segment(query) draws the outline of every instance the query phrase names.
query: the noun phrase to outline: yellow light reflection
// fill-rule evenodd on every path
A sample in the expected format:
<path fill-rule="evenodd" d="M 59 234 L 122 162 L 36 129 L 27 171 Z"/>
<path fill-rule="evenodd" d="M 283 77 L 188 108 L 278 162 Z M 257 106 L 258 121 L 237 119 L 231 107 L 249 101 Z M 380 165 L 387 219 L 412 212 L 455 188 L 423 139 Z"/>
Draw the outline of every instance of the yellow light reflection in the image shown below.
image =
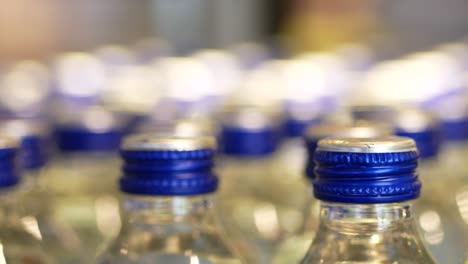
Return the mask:
<path fill-rule="evenodd" d="M 22 222 L 26 230 L 36 238 L 36 239 L 41 240 L 42 240 L 42 235 L 38 225 L 37 219 L 34 217 L 30 216 L 26 216 L 26 217 L 21 218 L 21 222 Z"/>
<path fill-rule="evenodd" d="M 99 230 L 104 236 L 109 237 L 115 237 L 118 233 L 120 231 L 121 223 L 118 200 L 112 196 L 102 196 L 97 199 L 95 205 L 96 217 L 97 225 Z"/>
<path fill-rule="evenodd" d="M 94 131 L 105 131 L 109 129 L 109 128 L 113 126 L 115 121 L 113 115 L 108 111 L 103 108 L 98 107 L 94 107 L 89 109 L 84 113 L 84 120 L 83 120 L 86 127 L 93 130 Z"/>
<path fill-rule="evenodd" d="M 461 192 L 457 193 L 456 197 L 456 201 L 458 209 L 462 218 L 466 225 L 467 223 L 468 225 L 468 191 L 465 187 Z"/>
<path fill-rule="evenodd" d="M 127 255 L 128 254 L 128 250 L 126 248 L 122 248 L 121 247 L 120 252 L 122 255 Z"/>
<path fill-rule="evenodd" d="M 190 264 L 199 264 L 200 263 L 198 257 L 196 256 L 191 256 L 190 259 Z"/>
<path fill-rule="evenodd" d="M 432 210 L 429 210 L 422 213 L 419 217 L 419 222 L 425 239 L 429 244 L 434 245 L 440 244 L 443 240 L 445 236 L 444 232 L 441 225 L 441 219 L 438 213 Z"/>
<path fill-rule="evenodd" d="M 370 238 L 370 243 L 373 244 L 378 244 L 381 240 L 381 239 L 380 235 L 376 234 L 373 234 Z"/>
<path fill-rule="evenodd" d="M 1 242 L 0 244 L 0 264 L 7 264 L 3 248 L 3 244 Z"/>
<path fill-rule="evenodd" d="M 265 206 L 255 208 L 254 213 L 255 224 L 258 230 L 263 237 L 274 239 L 273 238 L 277 237 L 279 230 L 279 222 L 277 213 L 276 208 L 272 205 L 263 205 Z"/>

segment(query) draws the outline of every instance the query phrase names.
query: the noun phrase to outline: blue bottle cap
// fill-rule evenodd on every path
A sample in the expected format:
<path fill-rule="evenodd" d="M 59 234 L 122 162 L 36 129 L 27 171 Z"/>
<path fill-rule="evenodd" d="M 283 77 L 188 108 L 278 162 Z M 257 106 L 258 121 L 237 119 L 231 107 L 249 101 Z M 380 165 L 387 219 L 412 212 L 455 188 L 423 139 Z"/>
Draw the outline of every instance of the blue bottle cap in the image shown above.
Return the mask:
<path fill-rule="evenodd" d="M 47 150 L 49 132 L 45 124 L 38 120 L 26 119 L 7 119 L 0 121 L 0 130 L 4 133 L 16 138 L 20 139 L 20 156 L 22 168 L 28 170 L 38 169 L 45 165 L 48 159 L 48 148 Z"/>
<path fill-rule="evenodd" d="M 326 201 L 348 203 L 360 203 L 364 204 L 375 203 L 392 203 L 410 200 L 419 197 L 421 185 L 416 172 L 418 157 L 419 157 L 415 142 L 410 138 L 390 136 L 386 137 L 365 139 L 347 138 L 332 138 L 320 140 L 315 153 L 316 167 L 316 177 L 314 181 L 314 194 L 317 199 Z"/>
<path fill-rule="evenodd" d="M 286 136 L 292 138 L 303 137 L 305 132 L 307 128 L 319 124 L 321 120 L 321 110 L 323 111 L 324 106 L 322 106 L 323 102 L 322 101 L 306 102 L 298 102 L 289 98 L 284 104 L 284 108 L 285 116 L 283 124 L 283 129 Z"/>
<path fill-rule="evenodd" d="M 85 127 L 72 127 L 57 127 L 54 133 L 59 149 L 64 152 L 96 151 L 109 152 L 116 151 L 119 146 L 121 138 L 121 132 L 115 129 L 104 131 L 97 131 L 91 130 Z"/>
<path fill-rule="evenodd" d="M 451 94 L 445 95 L 433 101 L 430 106 L 431 111 L 437 114 L 437 115 L 440 120 L 440 125 L 442 137 L 443 141 L 457 142 L 464 141 L 468 141 L 468 103 L 461 89 Z"/>
<path fill-rule="evenodd" d="M 468 117 L 463 118 L 450 120 L 443 120 L 441 123 L 442 136 L 444 140 L 457 142 L 460 141 L 467 141 L 468 139 Z"/>
<path fill-rule="evenodd" d="M 16 140 L 5 135 L 1 135 L 0 138 L 0 188 L 7 188 L 15 185 L 20 182 L 20 177 L 17 165 L 16 160 L 19 144 Z"/>
<path fill-rule="evenodd" d="M 54 132 L 54 136 L 60 150 L 64 152 L 85 152 L 89 151 L 112 152 L 118 150 L 123 133 L 122 129 L 118 126 L 115 115 L 104 109 L 97 107 L 92 107 L 83 112 L 63 121 L 56 126 Z"/>
<path fill-rule="evenodd" d="M 434 157 L 438 154 L 441 144 L 441 136 L 439 124 L 434 116 L 428 112 L 423 111 L 416 109 L 410 109 L 399 109 L 395 122 L 396 130 L 396 135 L 412 138 L 415 142 L 419 151 L 420 158 L 430 158 Z"/>
<path fill-rule="evenodd" d="M 203 136 L 187 138 L 173 137 L 155 134 L 141 134 L 126 138 L 121 148 L 121 155 L 124 161 L 123 171 L 123 175 L 120 180 L 120 188 L 123 192 L 142 195 L 161 195 L 165 196 L 186 195 L 194 195 L 210 193 L 216 191 L 218 184 L 218 179 L 212 170 L 214 164 L 213 160 L 216 146 L 215 138 Z"/>
<path fill-rule="evenodd" d="M 221 131 L 221 149 L 224 154 L 233 156 L 256 157 L 271 155 L 277 148 L 280 136 L 277 119 L 276 118 L 278 117 L 271 113 L 264 112 L 254 107 L 241 107 L 231 112 L 226 112 L 223 117 Z"/>
<path fill-rule="evenodd" d="M 285 133 L 287 137 L 293 138 L 298 137 L 302 137 L 304 134 L 307 128 L 318 124 L 321 121 L 318 119 L 306 119 L 292 118 L 288 118 L 285 120 L 284 127 Z"/>
<path fill-rule="evenodd" d="M 47 148 L 48 138 L 40 135 L 32 135 L 28 136 L 21 137 L 21 155 L 22 165 L 25 170 L 33 170 L 38 169 L 44 167 L 48 160 L 48 152 Z"/>
<path fill-rule="evenodd" d="M 307 159 L 306 168 L 306 176 L 312 180 L 315 178 L 314 168 L 315 168 L 313 157 L 315 151 L 319 140 L 329 137 L 339 137 L 362 138 L 371 138 L 392 135 L 393 131 L 390 127 L 380 123 L 362 121 L 358 121 L 354 124 L 346 124 L 324 123 L 316 126 L 312 126 L 307 129 L 305 135 L 306 146 L 309 158 Z"/>

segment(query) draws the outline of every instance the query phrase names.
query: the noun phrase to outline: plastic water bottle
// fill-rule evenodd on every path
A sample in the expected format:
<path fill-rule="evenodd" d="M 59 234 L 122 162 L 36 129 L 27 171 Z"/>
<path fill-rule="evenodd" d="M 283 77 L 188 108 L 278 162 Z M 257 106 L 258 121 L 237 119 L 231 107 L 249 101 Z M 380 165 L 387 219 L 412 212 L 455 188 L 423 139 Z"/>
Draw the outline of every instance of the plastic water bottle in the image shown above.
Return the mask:
<path fill-rule="evenodd" d="M 332 136 L 343 136 L 357 138 L 365 138 L 391 135 L 393 130 L 389 127 L 383 124 L 360 121 L 348 125 L 326 122 L 307 128 L 304 136 L 308 154 L 306 160 L 302 174 L 305 181 L 310 185 L 314 177 L 314 171 L 315 165 L 313 159 L 313 154 L 320 139 Z M 309 192 L 306 205 L 304 212 L 303 226 L 297 233 L 284 241 L 278 248 L 273 259 L 273 264 L 292 263 L 298 263 L 304 256 L 318 229 L 318 221 L 320 210 L 319 202 L 313 197 L 313 193 Z"/>
<path fill-rule="evenodd" d="M 308 199 L 309 193 L 310 185 L 304 176 L 304 170 L 307 159 L 307 150 L 304 141 L 304 135 L 307 129 L 310 129 L 320 125 L 321 122 L 318 111 L 307 112 L 307 108 L 310 108 L 310 105 L 295 105 L 291 102 L 286 108 L 286 115 L 283 127 L 285 137 L 280 144 L 278 151 L 279 164 L 283 167 L 282 174 L 289 189 L 293 189 L 298 193 L 293 198 L 299 199 L 296 204 L 304 203 L 304 198 Z"/>
<path fill-rule="evenodd" d="M 221 159 L 220 174 L 223 180 L 220 192 L 220 210 L 223 222 L 229 235 L 234 238 L 239 249 L 250 263 L 270 263 L 270 259 L 276 248 L 282 241 L 297 231 L 302 224 L 302 214 L 307 195 L 307 189 L 302 193 L 296 193 L 297 189 L 290 187 L 295 179 L 288 179 L 276 152 L 279 140 L 279 125 L 276 115 L 259 108 L 240 106 L 226 111 L 222 117 L 221 134 L 222 150 L 224 155 Z"/>
<path fill-rule="evenodd" d="M 317 165 L 314 183 L 314 196 L 321 201 L 320 210 L 320 226 L 311 246 L 301 264 L 318 263 L 386 263 L 425 264 L 436 263 L 432 258 L 418 233 L 412 200 L 419 197 L 421 184 L 416 173 L 418 154 L 415 142 L 408 138 L 391 136 L 371 139 L 331 138 L 319 141 L 314 157 Z"/>
<path fill-rule="evenodd" d="M 23 176 L 19 200 L 21 205 L 19 214 L 21 218 L 21 221 L 28 231 L 38 239 L 42 240 L 44 248 L 58 263 L 70 264 L 75 263 L 80 263 L 80 259 L 81 245 L 76 233 L 64 222 L 59 222 L 53 218 L 52 205 L 52 197 L 48 191 L 44 177 L 44 169 L 47 163 L 49 151 L 48 147 L 49 136 L 48 131 L 44 124 L 37 120 L 14 119 L 0 121 L 0 130 L 4 133 L 20 138 L 21 144 L 19 155 L 22 167 Z"/>
<path fill-rule="evenodd" d="M 108 249 L 98 258 L 97 263 L 102 264 L 128 264 L 132 263 L 145 264 L 240 264 L 241 262 L 229 248 L 222 231 L 218 224 L 214 207 L 216 200 L 214 196 L 218 186 L 218 178 L 212 170 L 216 144 L 214 137 L 201 137 L 183 138 L 159 136 L 155 134 L 141 134 L 128 137 L 123 143 L 121 154 L 124 161 L 122 176 L 120 180 L 120 189 L 123 194 L 123 225 L 119 236 L 113 241 Z"/>
<path fill-rule="evenodd" d="M 462 97 L 458 98 L 450 98 L 439 105 L 437 110 L 440 119 L 443 142 L 440 155 L 441 173 L 444 177 L 444 181 L 445 191 L 440 198 L 448 208 L 456 208 L 451 211 L 451 217 L 462 223 L 465 231 L 465 244 L 468 240 L 468 166 L 466 160 L 468 152 L 468 106 L 465 101 L 461 101 Z M 465 245 L 465 262 L 468 257 L 467 247 Z"/>
<path fill-rule="evenodd" d="M 304 143 L 304 135 L 307 129 L 315 127 L 319 125 L 321 121 L 320 114 L 317 110 L 313 110 L 307 111 L 307 108 L 311 108 L 310 105 L 306 105 L 294 104 L 294 102 L 290 102 L 286 107 L 286 112 L 283 124 L 283 138 L 277 152 L 279 169 L 282 175 L 284 187 L 297 194 L 289 198 L 294 205 L 302 205 L 307 206 L 310 194 L 310 185 L 308 181 L 304 176 L 304 170 L 307 159 L 307 149 Z M 305 218 L 304 211 L 302 217 Z"/>
<path fill-rule="evenodd" d="M 85 248 L 84 263 L 89 263 L 94 256 L 98 247 L 103 243 L 110 240 L 116 236 L 120 228 L 120 221 L 117 184 L 120 163 L 118 157 L 118 148 L 120 143 L 121 135 L 117 122 L 109 112 L 94 109 L 85 112 L 75 120 L 56 125 L 55 135 L 59 151 L 46 170 L 47 184 L 54 197 L 54 217 L 61 221 L 69 223 L 78 235 Z"/>
<path fill-rule="evenodd" d="M 463 233 L 463 225 L 454 215 L 456 208 L 445 200 L 440 198 L 446 196 L 447 191 L 450 187 L 445 178 L 445 174 L 442 170 L 441 164 L 437 157 L 441 144 L 441 133 L 439 124 L 435 117 L 426 112 L 415 109 L 400 109 L 396 118 L 397 135 L 413 138 L 419 150 L 420 160 L 418 172 L 424 185 L 421 193 L 421 197 L 415 202 L 415 209 L 417 222 L 424 240 L 426 244 L 436 260 L 440 263 L 464 263 L 464 251 L 465 245 Z"/>
<path fill-rule="evenodd" d="M 14 140 L 3 136 L 0 139 L 0 186 L 1 190 L 0 207 L 1 213 L 0 238 L 1 242 L 0 249 L 0 262 L 7 264 L 28 263 L 48 264 L 53 262 L 44 249 L 41 241 L 32 235 L 27 226 L 23 225 L 20 219 L 20 212 L 17 211 L 20 206 L 18 202 L 21 195 L 18 187 L 20 180 L 19 170 L 15 165 L 15 159 L 18 152 L 19 143 Z"/>

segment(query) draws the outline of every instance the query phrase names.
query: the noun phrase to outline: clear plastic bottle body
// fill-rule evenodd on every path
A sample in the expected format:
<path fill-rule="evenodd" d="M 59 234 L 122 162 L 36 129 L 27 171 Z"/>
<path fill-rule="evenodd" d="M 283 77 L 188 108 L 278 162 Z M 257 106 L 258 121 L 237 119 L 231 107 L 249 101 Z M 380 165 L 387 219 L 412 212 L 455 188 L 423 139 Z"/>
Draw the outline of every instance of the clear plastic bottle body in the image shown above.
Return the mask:
<path fill-rule="evenodd" d="M 445 183 L 445 192 L 442 200 L 445 207 L 449 208 L 450 218 L 463 227 L 465 256 L 465 261 L 468 261 L 468 200 L 468 165 L 466 161 L 466 151 L 468 145 L 466 141 L 461 141 L 448 142 L 443 146 L 441 158 L 441 172 L 446 176 Z"/>
<path fill-rule="evenodd" d="M 441 169 L 446 172 L 448 171 L 450 172 L 447 184 L 451 184 L 453 186 L 468 185 L 468 164 L 466 161 L 466 157 L 468 153 L 468 141 L 463 141 L 445 142 L 442 148 L 440 158 Z"/>
<path fill-rule="evenodd" d="M 43 168 L 25 170 L 23 174 L 23 185 L 21 186 L 20 197 L 19 197 L 21 204 L 19 215 L 21 222 L 32 235 L 41 240 L 44 248 L 47 253 L 59 263 L 70 264 L 77 264 L 82 263 L 82 245 L 76 232 L 66 222 L 53 218 L 53 196 L 47 191 L 47 187 L 43 175 Z"/>
<path fill-rule="evenodd" d="M 301 138 L 290 138 L 283 142 L 277 152 L 274 162 L 278 168 L 279 173 L 274 174 L 276 183 L 286 189 L 290 192 L 295 194 L 288 197 L 283 197 L 283 199 L 287 199 L 290 205 L 296 207 L 301 206 L 305 209 L 310 207 L 310 201 L 311 188 L 309 180 L 305 176 L 305 170 L 307 159 L 307 151 L 305 147 L 304 140 Z M 305 219 L 307 214 L 307 210 L 303 210 L 303 219 Z"/>
<path fill-rule="evenodd" d="M 191 264 L 195 263 L 204 264 L 240 264 L 243 262 L 237 258 L 225 241 L 225 237 L 217 223 L 217 219 L 214 209 L 214 199 L 211 195 L 189 196 L 132 196 L 124 196 L 123 207 L 123 224 L 120 234 L 107 250 L 98 259 L 96 263 L 101 264 Z"/>
<path fill-rule="evenodd" d="M 304 153 L 307 149 L 309 155 L 307 164 L 304 157 L 300 171 L 301 178 L 308 191 L 306 196 L 307 200 L 306 207 L 304 210 L 304 218 L 302 228 L 293 236 L 285 240 L 276 252 L 272 264 L 293 263 L 299 263 L 306 253 L 308 248 L 311 243 L 318 228 L 320 209 L 319 201 L 313 197 L 312 186 L 314 163 L 312 155 L 317 145 L 319 139 L 335 135 L 347 136 L 356 138 L 373 137 L 391 134 L 391 130 L 387 127 L 380 124 L 360 121 L 353 124 L 344 124 L 332 123 L 329 121 L 324 121 L 320 124 L 309 126 L 305 133 L 305 138 L 301 139 L 301 143 Z M 290 156 L 291 160 L 297 159 L 291 151 Z"/>
<path fill-rule="evenodd" d="M 457 208 L 446 199 L 440 199 L 447 196 L 448 184 L 451 181 L 441 177 L 446 174 L 441 169 L 440 162 L 434 158 L 420 160 L 418 171 L 423 185 L 420 197 L 415 201 L 415 209 L 417 224 L 423 239 L 427 247 L 438 263 L 464 263 L 465 255 L 466 241 L 464 237 L 464 227 L 460 217 L 456 214 Z"/>
<path fill-rule="evenodd" d="M 320 226 L 315 238 L 306 256 L 301 263 L 306 264 L 315 264 L 319 263 L 330 264 L 344 263 L 349 264 L 431 264 L 436 263 L 425 248 L 422 240 L 419 236 L 411 203 L 367 204 L 347 204 L 322 202 L 320 214 Z"/>
<path fill-rule="evenodd" d="M 7 191 L 3 190 L 0 194 L 0 239 L 1 243 L 0 248 L 0 262 L 7 264 L 18 264 L 27 263 L 48 264 L 55 263 L 46 251 L 46 250 L 42 242 L 36 237 L 31 234 L 31 226 L 26 224 L 20 220 L 20 213 L 18 210 L 19 191 L 15 189 L 11 189 Z"/>
<path fill-rule="evenodd" d="M 284 175 L 283 179 L 288 188 L 295 193 L 285 199 L 296 199 L 295 203 L 296 207 L 303 206 L 302 215 L 301 226 L 297 228 L 293 235 L 287 237 L 279 244 L 274 253 L 272 259 L 272 264 L 293 263 L 298 263 L 304 256 L 318 228 L 318 221 L 319 205 L 318 201 L 313 197 L 311 184 L 309 179 L 305 175 L 305 171 L 307 155 L 303 140 L 302 138 L 294 138 L 284 142 L 278 153 L 280 168 Z"/>
<path fill-rule="evenodd" d="M 47 185 L 53 196 L 53 217 L 59 221 L 68 223 L 73 229 L 78 236 L 84 251 L 85 263 L 89 263 L 99 247 L 104 243 L 113 239 L 117 234 L 120 228 L 120 213 L 117 188 L 117 179 L 119 175 L 120 162 L 115 154 L 105 152 L 78 152 L 63 154 L 51 162 L 46 172 L 47 181 Z"/>
<path fill-rule="evenodd" d="M 306 204 L 307 190 L 300 181 L 288 181 L 282 162 L 272 155 L 268 155 L 265 157 L 251 157 L 239 158 L 227 157 L 222 160 L 219 170 L 221 181 L 219 208 L 221 219 L 228 233 L 233 239 L 239 249 L 250 263 L 270 263 L 272 256 L 282 242 L 297 232 L 303 226 L 303 214 Z"/>
<path fill-rule="evenodd" d="M 306 253 L 315 236 L 319 226 L 320 202 L 313 197 L 313 194 L 309 194 L 309 198 L 306 209 L 305 209 L 303 225 L 296 233 L 283 241 L 278 247 L 276 251 L 273 256 L 272 261 L 273 264 L 293 263 L 299 263 Z"/>

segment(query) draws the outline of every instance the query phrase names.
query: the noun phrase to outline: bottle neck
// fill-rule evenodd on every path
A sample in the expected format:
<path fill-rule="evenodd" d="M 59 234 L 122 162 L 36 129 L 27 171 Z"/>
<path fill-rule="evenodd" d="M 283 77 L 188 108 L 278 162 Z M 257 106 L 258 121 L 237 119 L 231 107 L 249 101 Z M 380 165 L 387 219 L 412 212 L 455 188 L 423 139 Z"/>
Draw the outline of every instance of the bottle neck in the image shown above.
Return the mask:
<path fill-rule="evenodd" d="M 147 224 L 165 224 L 181 222 L 203 221 L 208 216 L 213 216 L 214 199 L 212 194 L 207 195 L 187 196 L 146 196 L 128 195 L 124 196 L 123 201 L 124 220 L 128 223 Z"/>
<path fill-rule="evenodd" d="M 325 202 L 321 202 L 320 217 L 320 225 L 326 229 L 338 232 L 353 234 L 371 234 L 377 232 L 384 232 L 408 227 L 413 221 L 413 211 L 411 202 L 380 204 L 349 204 Z"/>

